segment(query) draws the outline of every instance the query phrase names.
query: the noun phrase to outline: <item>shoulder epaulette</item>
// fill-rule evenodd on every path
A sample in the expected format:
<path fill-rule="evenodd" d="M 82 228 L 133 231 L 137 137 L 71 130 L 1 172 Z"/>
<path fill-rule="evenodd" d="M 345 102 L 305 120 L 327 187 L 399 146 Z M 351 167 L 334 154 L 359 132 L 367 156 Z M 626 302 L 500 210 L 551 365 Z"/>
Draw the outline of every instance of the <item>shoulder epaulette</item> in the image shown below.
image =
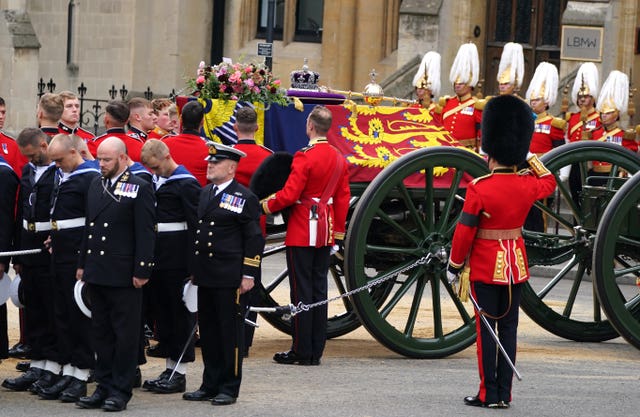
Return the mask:
<path fill-rule="evenodd" d="M 438 105 L 442 107 L 444 107 L 445 106 L 447 102 L 451 97 L 447 95 L 440 97 L 438 101 Z"/>
<path fill-rule="evenodd" d="M 636 126 L 635 129 L 636 134 L 639 134 L 640 136 L 640 124 Z"/>
<path fill-rule="evenodd" d="M 623 134 L 623 138 L 627 140 L 635 140 L 638 131 L 638 127 L 635 128 L 637 129 L 629 129 L 625 130 Z"/>
<path fill-rule="evenodd" d="M 483 110 L 487 102 L 487 101 L 490 97 L 489 98 L 479 99 L 476 100 L 475 105 L 475 109 L 479 110 Z"/>
<path fill-rule="evenodd" d="M 443 109 L 443 107 L 439 104 L 435 104 L 432 110 L 435 114 L 441 114 Z"/>
<path fill-rule="evenodd" d="M 551 122 L 551 126 L 562 130 L 566 130 L 565 129 L 567 125 L 567 120 L 560 118 L 554 117 Z"/>
<path fill-rule="evenodd" d="M 474 184 L 475 184 L 480 181 L 484 179 L 486 179 L 492 176 L 493 174 L 493 172 L 484 175 L 476 178 L 471 182 Z"/>
<path fill-rule="evenodd" d="M 572 113 L 570 112 L 566 112 L 565 115 L 564 119 L 568 122 L 571 118 L 572 117 Z"/>
<path fill-rule="evenodd" d="M 299 151 L 304 153 L 305 152 L 313 148 L 313 145 L 308 145 L 308 146 L 301 148 Z"/>

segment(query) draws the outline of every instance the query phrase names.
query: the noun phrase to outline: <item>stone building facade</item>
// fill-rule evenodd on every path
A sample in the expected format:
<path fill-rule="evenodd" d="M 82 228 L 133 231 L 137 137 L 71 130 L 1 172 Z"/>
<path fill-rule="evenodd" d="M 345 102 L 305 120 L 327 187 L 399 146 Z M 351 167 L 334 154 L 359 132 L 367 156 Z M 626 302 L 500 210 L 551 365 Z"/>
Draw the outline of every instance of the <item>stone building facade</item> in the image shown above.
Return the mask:
<path fill-rule="evenodd" d="M 422 55 L 431 49 L 442 53 L 442 94 L 452 94 L 447 74 L 460 43 L 472 41 L 479 47 L 484 94 L 491 94 L 501 47 L 505 42 L 525 40 L 528 78 L 539 61 L 548 60 L 559 66 L 562 82 L 569 82 L 580 62 L 560 58 L 561 29 L 567 25 L 604 28 L 602 59 L 596 62 L 603 80 L 611 70 L 618 69 L 630 75 L 634 87 L 640 83 L 640 5 L 634 0 L 274 0 L 277 32 L 273 44 L 273 70 L 286 87 L 290 71 L 301 68 L 304 58 L 309 59 L 309 66 L 321 74 L 320 83 L 337 89 L 359 91 L 370 81 L 369 72 L 374 69 L 388 96 L 409 97 L 412 91 L 410 83 Z M 181 91 L 187 78 L 194 77 L 198 62 L 216 63 L 224 56 L 236 61 L 261 61 L 265 58 L 257 55 L 257 44 L 265 41 L 264 27 L 269 0 L 0 0 L 0 94 L 8 103 L 7 130 L 15 132 L 34 123 L 38 79 L 54 80 L 57 90 L 76 90 L 82 82 L 87 88 L 87 97 L 108 98 L 108 89 L 126 85 L 130 95 L 140 95 L 148 88 L 158 96 Z"/>

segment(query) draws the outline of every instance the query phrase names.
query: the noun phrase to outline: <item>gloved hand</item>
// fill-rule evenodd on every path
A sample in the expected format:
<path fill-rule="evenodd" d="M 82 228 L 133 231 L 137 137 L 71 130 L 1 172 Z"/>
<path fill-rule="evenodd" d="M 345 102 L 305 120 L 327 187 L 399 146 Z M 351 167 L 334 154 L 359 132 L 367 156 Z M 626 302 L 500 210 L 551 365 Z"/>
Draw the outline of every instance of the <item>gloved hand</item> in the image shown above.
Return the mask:
<path fill-rule="evenodd" d="M 463 269 L 460 269 L 456 268 L 450 264 L 449 263 L 447 270 L 447 280 L 450 285 L 453 285 L 458 283 L 461 270 Z"/>
<path fill-rule="evenodd" d="M 457 285 L 457 284 L 459 280 L 459 274 L 452 272 L 449 270 L 447 270 L 447 280 L 450 285 Z"/>
<path fill-rule="evenodd" d="M 334 244 L 330 250 L 330 254 L 331 256 L 335 255 L 340 259 L 342 260 L 342 256 L 344 253 L 344 241 L 340 239 L 334 239 Z"/>

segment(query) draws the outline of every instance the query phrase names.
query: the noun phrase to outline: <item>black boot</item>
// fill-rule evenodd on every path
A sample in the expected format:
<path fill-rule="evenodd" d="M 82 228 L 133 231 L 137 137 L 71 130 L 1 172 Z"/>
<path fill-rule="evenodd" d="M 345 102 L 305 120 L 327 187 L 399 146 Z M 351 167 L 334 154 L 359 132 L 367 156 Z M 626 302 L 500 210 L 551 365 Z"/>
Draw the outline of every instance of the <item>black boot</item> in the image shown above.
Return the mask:
<path fill-rule="evenodd" d="M 53 400 L 58 399 L 62 391 L 64 391 L 71 383 L 75 378 L 69 375 L 65 375 L 60 378 L 56 383 L 50 386 L 45 388 L 41 388 L 38 393 L 39 397 L 46 400 Z"/>
<path fill-rule="evenodd" d="M 19 377 L 10 379 L 5 379 L 2 383 L 2 387 L 15 391 L 25 391 L 35 383 L 41 376 L 44 371 L 39 368 L 30 368 L 26 372 Z"/>
<path fill-rule="evenodd" d="M 157 378 L 150 380 L 145 380 L 143 384 L 142 383 L 142 388 L 146 390 L 151 390 L 160 382 L 166 380 L 169 376 L 171 374 L 172 370 L 168 369 L 165 369 Z"/>
<path fill-rule="evenodd" d="M 87 382 L 78 379 L 72 376 L 73 379 L 66 389 L 59 395 L 59 400 L 63 402 L 77 402 L 80 397 L 86 396 L 87 392 Z"/>
<path fill-rule="evenodd" d="M 42 373 L 40 378 L 29 387 L 29 391 L 35 394 L 39 394 L 41 390 L 48 388 L 52 386 L 57 383 L 60 378 L 59 374 L 55 374 L 50 371 L 44 370 Z"/>
<path fill-rule="evenodd" d="M 157 383 L 151 390 L 156 393 L 166 394 L 171 393 L 178 393 L 185 392 L 186 388 L 186 380 L 185 375 L 175 372 L 170 381 L 168 378 Z"/>

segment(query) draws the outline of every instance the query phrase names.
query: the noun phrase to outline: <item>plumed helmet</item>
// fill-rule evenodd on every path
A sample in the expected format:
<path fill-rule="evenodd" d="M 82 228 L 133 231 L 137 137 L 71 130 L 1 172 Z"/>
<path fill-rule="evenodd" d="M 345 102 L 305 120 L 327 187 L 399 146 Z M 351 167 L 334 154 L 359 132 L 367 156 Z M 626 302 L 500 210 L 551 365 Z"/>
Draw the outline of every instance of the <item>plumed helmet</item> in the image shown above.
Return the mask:
<path fill-rule="evenodd" d="M 589 95 L 595 98 L 598 98 L 599 86 L 599 75 L 598 70 L 595 64 L 591 62 L 587 62 L 582 64 L 579 68 L 573 85 L 571 97 L 576 106 L 578 103 L 578 95 Z"/>
<path fill-rule="evenodd" d="M 413 79 L 413 86 L 419 88 L 427 89 L 431 91 L 433 96 L 439 96 L 440 90 L 440 77 L 441 57 L 439 53 L 432 51 L 425 54 L 417 71 Z"/>
<path fill-rule="evenodd" d="M 609 75 L 603 84 L 597 102 L 597 111 L 601 113 L 606 113 L 618 110 L 622 114 L 626 113 L 628 109 L 629 89 L 629 80 L 626 74 L 616 70 L 609 73 Z"/>
<path fill-rule="evenodd" d="M 499 163 L 508 166 L 517 165 L 525 161 L 534 128 L 534 122 L 530 108 L 521 98 L 511 95 L 502 95 L 490 99 L 484 107 L 482 119 L 482 150 Z"/>
<path fill-rule="evenodd" d="M 504 45 L 498 69 L 497 81 L 502 84 L 506 84 L 507 83 L 520 88 L 522 84 L 524 76 L 524 58 L 522 45 L 517 43 L 509 42 Z"/>
<path fill-rule="evenodd" d="M 452 84 L 459 83 L 464 83 L 472 87 L 475 87 L 479 79 L 479 58 L 476 45 L 472 43 L 466 43 L 461 45 L 454 60 L 450 72 L 450 81 Z"/>
<path fill-rule="evenodd" d="M 559 78 L 557 68 L 552 64 L 548 62 L 541 62 L 536 69 L 525 96 L 527 100 L 542 99 L 548 106 L 552 106 L 556 101 Z"/>

